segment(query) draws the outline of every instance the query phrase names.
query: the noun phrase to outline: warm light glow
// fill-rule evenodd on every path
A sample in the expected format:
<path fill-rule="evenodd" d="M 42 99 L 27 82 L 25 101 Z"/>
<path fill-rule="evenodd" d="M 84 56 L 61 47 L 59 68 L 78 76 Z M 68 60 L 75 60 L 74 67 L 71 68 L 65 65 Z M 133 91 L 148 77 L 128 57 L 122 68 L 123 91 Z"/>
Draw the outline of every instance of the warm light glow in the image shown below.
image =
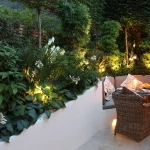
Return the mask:
<path fill-rule="evenodd" d="M 137 80 L 135 78 L 133 82 L 134 82 L 134 86 L 136 90 L 137 83 Z"/>
<path fill-rule="evenodd" d="M 112 123 L 112 127 L 115 127 L 117 122 L 117 119 L 114 119 Z"/>
<path fill-rule="evenodd" d="M 133 47 L 134 49 L 136 45 L 134 40 Z"/>
<path fill-rule="evenodd" d="M 137 55 L 135 55 L 134 54 L 133 59 L 137 59 Z"/>
<path fill-rule="evenodd" d="M 105 66 L 103 65 L 99 67 L 99 72 L 101 73 L 105 72 Z"/>
<path fill-rule="evenodd" d="M 113 64 L 111 68 L 113 68 L 111 69 L 116 71 L 119 70 L 119 64 Z"/>

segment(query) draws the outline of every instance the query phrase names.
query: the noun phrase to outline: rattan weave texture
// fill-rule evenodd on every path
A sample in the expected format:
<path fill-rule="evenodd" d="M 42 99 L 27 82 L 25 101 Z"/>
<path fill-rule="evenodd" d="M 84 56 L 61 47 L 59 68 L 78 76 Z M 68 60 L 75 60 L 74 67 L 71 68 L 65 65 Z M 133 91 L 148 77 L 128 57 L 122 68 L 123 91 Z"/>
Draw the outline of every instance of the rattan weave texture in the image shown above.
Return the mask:
<path fill-rule="evenodd" d="M 143 98 L 133 93 L 134 94 L 122 94 L 121 91 L 115 91 L 112 95 L 116 107 L 117 115 L 117 123 L 115 129 L 115 134 L 118 133 L 129 137 L 137 141 L 138 142 L 142 140 L 147 136 L 150 134 L 150 107 L 146 107 L 142 105 L 147 101 Z"/>

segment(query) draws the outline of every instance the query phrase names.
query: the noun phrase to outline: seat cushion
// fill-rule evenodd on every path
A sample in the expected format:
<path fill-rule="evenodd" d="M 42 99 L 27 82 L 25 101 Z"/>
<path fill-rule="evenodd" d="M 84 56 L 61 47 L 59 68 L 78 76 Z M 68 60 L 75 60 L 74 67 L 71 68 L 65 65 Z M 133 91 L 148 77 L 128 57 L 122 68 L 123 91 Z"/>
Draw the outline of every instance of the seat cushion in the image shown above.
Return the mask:
<path fill-rule="evenodd" d="M 103 105 L 103 109 L 108 109 L 115 108 L 115 106 L 114 102 L 112 98 L 112 97 L 111 95 L 111 100 L 109 101 L 105 100 L 105 105 Z"/>

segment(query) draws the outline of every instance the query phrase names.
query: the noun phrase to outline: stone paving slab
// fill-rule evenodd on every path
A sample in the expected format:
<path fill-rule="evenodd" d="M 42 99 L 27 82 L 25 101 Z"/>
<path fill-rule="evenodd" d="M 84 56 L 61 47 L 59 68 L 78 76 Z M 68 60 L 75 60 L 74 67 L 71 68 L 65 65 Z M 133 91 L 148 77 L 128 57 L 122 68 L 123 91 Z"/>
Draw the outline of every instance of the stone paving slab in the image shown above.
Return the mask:
<path fill-rule="evenodd" d="M 119 134 L 115 135 L 113 133 L 113 129 L 109 128 L 105 128 L 107 129 L 101 130 L 80 147 L 76 150 L 150 150 L 150 136 L 149 136 L 142 141 L 138 143 L 135 141 L 127 137 L 123 136 Z"/>

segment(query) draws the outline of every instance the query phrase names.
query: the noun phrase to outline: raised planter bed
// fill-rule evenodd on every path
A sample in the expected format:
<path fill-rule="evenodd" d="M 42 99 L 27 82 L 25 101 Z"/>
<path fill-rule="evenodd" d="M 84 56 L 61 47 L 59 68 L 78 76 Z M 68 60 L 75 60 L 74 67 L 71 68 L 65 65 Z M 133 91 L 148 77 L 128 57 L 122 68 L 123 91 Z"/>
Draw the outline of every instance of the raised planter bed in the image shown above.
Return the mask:
<path fill-rule="evenodd" d="M 113 120 L 116 116 L 116 109 L 104 110 L 102 108 L 102 83 L 100 82 L 97 87 L 93 87 L 85 92 L 82 96 L 78 96 L 77 100 L 66 103 L 66 108 L 58 110 L 51 115 L 50 119 L 44 119 L 44 116 L 41 116 L 35 124 L 28 129 L 23 131 L 19 136 L 14 136 L 10 138 L 10 143 L 8 144 L 4 142 L 0 142 L 0 150 L 43 150 L 41 149 L 48 150 L 75 150 L 100 130 L 106 128 L 110 127 Z"/>

